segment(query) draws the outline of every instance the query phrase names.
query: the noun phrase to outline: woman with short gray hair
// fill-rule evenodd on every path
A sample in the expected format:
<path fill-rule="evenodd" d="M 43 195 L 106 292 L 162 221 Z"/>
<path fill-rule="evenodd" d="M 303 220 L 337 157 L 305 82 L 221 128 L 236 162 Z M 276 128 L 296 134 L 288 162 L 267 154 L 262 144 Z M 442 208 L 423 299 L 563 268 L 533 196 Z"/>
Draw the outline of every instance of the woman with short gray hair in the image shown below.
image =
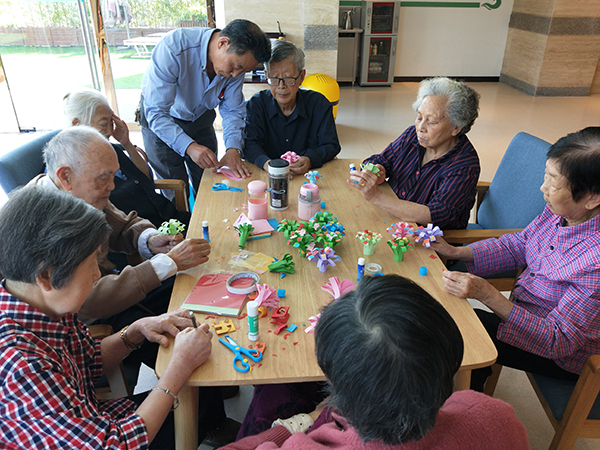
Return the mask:
<path fill-rule="evenodd" d="M 371 163 L 379 169 L 378 173 L 369 170 L 353 171 L 348 183 L 361 192 L 366 200 L 400 219 L 424 225 L 433 223 L 443 229 L 465 229 L 468 222 L 470 211 L 475 201 L 476 187 L 480 172 L 479 158 L 472 144 L 466 136 L 478 115 L 479 103 L 479 94 L 464 83 L 444 77 L 437 77 L 422 81 L 413 107 L 416 113 L 415 125 L 409 127 L 380 154 L 367 158 L 363 163 Z M 379 188 L 386 179 L 398 198 L 387 195 Z"/>

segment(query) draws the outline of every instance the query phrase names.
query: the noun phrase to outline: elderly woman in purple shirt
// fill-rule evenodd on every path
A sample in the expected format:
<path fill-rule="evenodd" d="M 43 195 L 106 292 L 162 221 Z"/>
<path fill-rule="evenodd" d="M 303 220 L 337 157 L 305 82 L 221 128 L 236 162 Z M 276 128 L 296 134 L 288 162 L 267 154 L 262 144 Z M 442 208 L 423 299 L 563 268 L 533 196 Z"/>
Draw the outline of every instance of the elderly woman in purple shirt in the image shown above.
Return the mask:
<path fill-rule="evenodd" d="M 546 209 L 521 232 L 482 241 L 463 247 L 452 247 L 441 239 L 432 245 L 438 253 L 452 259 L 465 260 L 470 273 L 446 271 L 444 275 L 445 288 L 449 292 L 460 297 L 475 298 L 491 309 L 492 313 L 475 310 L 498 348 L 498 364 L 562 379 L 577 379 L 588 357 L 600 352 L 600 179 L 600 127 L 589 127 L 560 139 L 548 150 L 544 182 L 540 188 L 547 203 Z M 513 289 L 514 302 L 510 301 L 480 276 L 517 268 L 525 268 Z M 473 372 L 472 388 L 481 390 L 490 370 L 483 369 Z"/>
<path fill-rule="evenodd" d="M 464 83 L 443 77 L 426 79 L 421 83 L 413 108 L 416 112 L 415 125 L 408 128 L 380 154 L 369 157 L 363 162 L 375 164 L 379 170 L 378 175 L 368 170 L 352 171 L 348 183 L 361 191 L 366 200 L 400 219 L 425 225 L 431 222 L 443 229 L 465 229 L 468 222 L 470 211 L 475 201 L 476 187 L 480 172 L 479 157 L 466 135 L 478 116 L 479 94 Z M 386 195 L 378 186 L 387 180 L 397 197 Z"/>

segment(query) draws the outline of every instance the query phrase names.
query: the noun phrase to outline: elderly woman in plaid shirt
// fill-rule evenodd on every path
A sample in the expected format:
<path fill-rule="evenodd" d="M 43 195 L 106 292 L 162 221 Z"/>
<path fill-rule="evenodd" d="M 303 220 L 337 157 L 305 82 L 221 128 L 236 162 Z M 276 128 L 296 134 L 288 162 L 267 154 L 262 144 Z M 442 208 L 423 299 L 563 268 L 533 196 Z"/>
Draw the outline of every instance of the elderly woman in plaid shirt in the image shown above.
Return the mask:
<path fill-rule="evenodd" d="M 577 379 L 589 355 L 600 353 L 600 127 L 589 127 L 560 139 L 548 150 L 544 182 L 541 189 L 547 204 L 545 210 L 521 232 L 479 242 L 463 247 L 452 247 L 441 239 L 432 245 L 438 253 L 453 259 L 465 260 L 470 273 L 445 271 L 444 276 L 445 289 L 449 292 L 460 297 L 476 298 L 494 312 L 476 311 L 497 347 L 499 364 L 562 379 Z M 509 301 L 486 281 L 475 274 L 482 276 L 516 268 L 525 268 L 513 289 L 514 302 Z M 472 388 L 481 390 L 491 370 L 487 368 L 473 372 Z"/>
<path fill-rule="evenodd" d="M 178 405 L 177 394 L 195 368 L 201 365 L 210 355 L 212 336 L 206 324 L 194 329 L 189 315 L 183 311 L 138 320 L 122 331 L 101 341 L 92 339 L 86 326 L 75 316 L 100 275 L 97 260 L 98 251 L 111 232 L 102 212 L 67 193 L 34 186 L 15 191 L 0 212 L 0 270 L 5 277 L 0 286 L 0 422 L 0 448 L 136 449 L 157 448 L 170 448 L 173 444 L 172 428 L 159 431 L 171 409 Z M 167 333 L 175 337 L 172 360 L 159 382 L 139 404 L 127 399 L 101 401 L 95 396 L 94 385 L 103 372 L 115 367 L 146 339 L 168 347 Z M 165 440 L 155 439 L 158 433 Z"/>

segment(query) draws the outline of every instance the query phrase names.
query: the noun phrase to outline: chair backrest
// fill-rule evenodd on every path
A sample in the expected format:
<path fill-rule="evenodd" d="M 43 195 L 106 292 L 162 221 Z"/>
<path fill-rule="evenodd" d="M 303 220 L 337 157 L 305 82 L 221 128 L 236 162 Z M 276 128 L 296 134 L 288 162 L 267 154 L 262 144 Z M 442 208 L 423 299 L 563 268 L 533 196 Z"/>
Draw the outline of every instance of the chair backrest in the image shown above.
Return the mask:
<path fill-rule="evenodd" d="M 542 213 L 546 204 L 540 190 L 544 177 L 546 154 L 551 144 L 543 140 L 524 132 L 520 132 L 511 141 L 504 155 L 486 194 L 479 208 L 477 220 L 478 224 L 485 229 L 524 228 L 538 215 Z"/>
<path fill-rule="evenodd" d="M 11 151 L 0 157 L 0 185 L 7 194 L 17 187 L 25 185 L 36 176 L 44 172 L 45 167 L 42 155 L 42 151 L 47 142 L 62 130 L 56 130 L 45 134 Z"/>

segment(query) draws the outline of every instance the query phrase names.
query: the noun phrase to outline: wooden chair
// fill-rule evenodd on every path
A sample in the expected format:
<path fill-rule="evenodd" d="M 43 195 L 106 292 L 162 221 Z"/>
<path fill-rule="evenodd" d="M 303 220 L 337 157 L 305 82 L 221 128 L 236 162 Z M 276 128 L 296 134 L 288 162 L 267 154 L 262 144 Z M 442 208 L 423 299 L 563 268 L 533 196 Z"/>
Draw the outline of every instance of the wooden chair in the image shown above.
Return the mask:
<path fill-rule="evenodd" d="M 519 231 L 525 227 L 538 215 L 544 211 L 545 203 L 540 188 L 544 178 L 546 156 L 550 143 L 524 132 L 520 132 L 511 141 L 500 163 L 492 182 L 478 182 L 475 208 L 476 216 L 476 223 L 470 223 L 466 230 L 444 230 L 444 239 L 451 244 L 466 244 Z M 518 273 L 512 271 L 485 278 L 500 291 L 511 291 Z M 466 265 L 462 261 L 451 268 L 453 270 L 466 271 Z"/>
<path fill-rule="evenodd" d="M 129 396 L 133 393 L 127 381 L 127 377 L 125 375 L 123 364 L 120 364 L 119 366 L 105 374 L 108 382 L 108 387 L 101 387 L 96 389 L 96 394 L 99 399 L 104 400 Z M 88 327 L 93 338 L 98 339 L 102 339 L 113 334 L 113 328 L 107 324 L 102 324 L 100 325 L 92 325 Z"/>
<path fill-rule="evenodd" d="M 600 355 L 592 355 L 588 359 L 578 381 L 566 381 L 527 372 L 527 376 L 555 431 L 549 450 L 571 450 L 578 438 L 589 438 L 600 439 Z M 493 395 L 502 367 L 496 363 L 493 367 L 493 374 L 487 380 L 484 391 L 488 395 Z"/>

